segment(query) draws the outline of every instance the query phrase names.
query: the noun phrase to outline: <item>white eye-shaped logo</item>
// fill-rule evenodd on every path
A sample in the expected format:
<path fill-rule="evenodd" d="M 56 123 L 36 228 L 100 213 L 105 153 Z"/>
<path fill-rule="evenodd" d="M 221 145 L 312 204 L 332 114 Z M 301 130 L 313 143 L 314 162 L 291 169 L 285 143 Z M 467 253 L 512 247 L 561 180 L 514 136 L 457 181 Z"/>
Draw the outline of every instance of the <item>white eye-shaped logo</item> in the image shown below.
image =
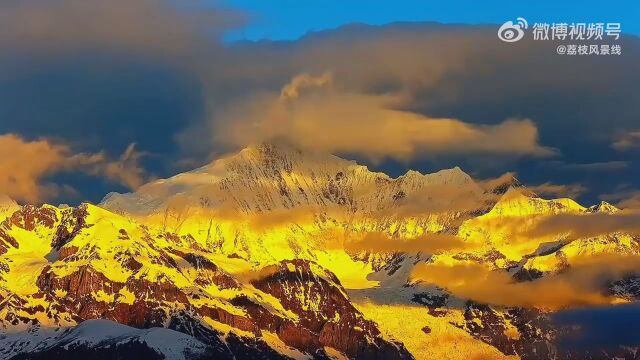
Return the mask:
<path fill-rule="evenodd" d="M 517 17 L 517 22 L 515 25 L 512 20 L 506 22 L 499 28 L 498 33 L 498 38 L 505 42 L 516 42 L 520 40 L 524 37 L 524 29 L 528 29 L 528 25 L 527 20 L 521 17 Z"/>

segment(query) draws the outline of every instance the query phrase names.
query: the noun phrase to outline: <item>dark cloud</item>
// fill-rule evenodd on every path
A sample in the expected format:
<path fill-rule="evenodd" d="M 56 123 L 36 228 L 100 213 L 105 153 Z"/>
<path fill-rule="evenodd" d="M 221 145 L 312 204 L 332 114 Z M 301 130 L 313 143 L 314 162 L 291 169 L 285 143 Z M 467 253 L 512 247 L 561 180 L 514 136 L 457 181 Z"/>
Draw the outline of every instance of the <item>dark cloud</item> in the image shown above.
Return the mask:
<path fill-rule="evenodd" d="M 617 207 L 624 209 L 640 209 L 640 190 L 628 188 L 629 184 L 623 184 L 617 188 L 615 192 L 600 195 L 600 199 L 607 201 L 614 202 Z"/>
<path fill-rule="evenodd" d="M 44 55 L 65 54 L 84 50 L 110 52 L 123 52 L 178 62 L 190 62 L 199 60 L 191 57 L 210 53 L 217 43 L 217 38 L 224 30 L 242 23 L 244 17 L 239 13 L 226 10 L 219 6 L 214 9 L 203 7 L 198 1 L 188 0 L 184 2 L 148 0 L 115 0 L 107 2 L 96 0 L 53 0 L 49 1 L 35 0 L 3 1 L 0 22 L 3 30 L 0 34 L 0 46 L 17 51 Z"/>
<path fill-rule="evenodd" d="M 588 190 L 584 185 L 580 184 L 555 184 L 548 182 L 533 186 L 528 186 L 528 189 L 532 191 L 536 194 L 543 196 L 562 197 L 577 198 L 581 194 Z"/>
<path fill-rule="evenodd" d="M 576 171 L 585 171 L 589 172 L 591 171 L 608 172 L 620 170 L 627 168 L 629 165 L 629 161 L 607 161 L 603 162 L 583 163 L 567 163 L 560 161 L 555 161 L 550 163 L 555 167 L 563 170 Z"/>
<path fill-rule="evenodd" d="M 104 150 L 111 157 L 119 156 L 134 141 L 140 151 L 151 153 L 141 161 L 150 172 L 163 177 L 207 160 L 214 153 L 230 151 L 242 144 L 220 142 L 228 125 L 243 119 L 228 118 L 229 109 L 250 103 L 261 94 L 277 94 L 298 75 L 332 73 L 331 87 L 336 95 L 351 94 L 361 99 L 394 98 L 393 104 L 385 104 L 392 112 L 416 114 L 418 119 L 453 119 L 471 129 L 499 128 L 508 119 L 529 119 L 536 142 L 528 149 L 555 149 L 559 159 L 567 164 L 613 164 L 621 179 L 583 178 L 539 166 L 548 160 L 537 158 L 508 158 L 465 152 L 439 152 L 425 160 L 419 156 L 401 163 L 383 161 L 375 167 L 393 173 L 406 166 L 427 170 L 460 165 L 485 177 L 515 170 L 526 183 L 582 184 L 595 192 L 609 192 L 622 180 L 632 179 L 638 170 L 630 151 L 619 152 L 610 147 L 624 132 L 636 130 L 640 49 L 638 37 L 622 36 L 623 56 L 555 56 L 555 43 L 526 40 L 511 45 L 498 41 L 495 26 L 474 26 L 409 23 L 381 26 L 351 25 L 306 36 L 296 41 L 220 44 L 220 35 L 227 29 L 243 24 L 244 15 L 196 1 L 182 2 L 142 0 L 109 2 L 72 0 L 36 1 L 3 1 L 0 12 L 0 133 L 17 133 L 28 139 L 43 137 L 62 139 L 79 151 L 98 152 Z M 85 196 L 98 200 L 107 189 L 97 187 Z M 366 155 L 348 148 L 333 148 L 339 152 L 371 159 Z M 364 114 L 353 113 L 347 123 Z"/>
<path fill-rule="evenodd" d="M 238 16 L 228 11 L 193 8 L 194 2 L 173 3 L 169 1 L 138 0 L 134 1 L 60 0 L 48 1 L 29 0 L 1 2 L 0 7 L 0 124 L 0 133 L 17 133 L 28 139 L 44 137 L 65 142 L 75 151 L 104 152 L 106 156 L 117 157 L 132 143 L 137 143 L 138 149 L 150 155 L 140 160 L 152 172 L 167 176 L 177 170 L 171 164 L 181 156 L 173 138 L 189 123 L 204 120 L 202 71 L 204 62 L 213 61 L 219 52 L 218 35 L 230 25 L 238 22 Z M 88 192 L 80 195 L 96 201 L 114 186 L 99 182 L 87 183 L 79 187 Z"/>
<path fill-rule="evenodd" d="M 636 148 L 640 148 L 640 130 L 636 130 L 634 131 L 630 131 L 623 134 L 617 136 L 615 140 L 612 144 L 613 148 L 619 151 L 627 151 Z"/>

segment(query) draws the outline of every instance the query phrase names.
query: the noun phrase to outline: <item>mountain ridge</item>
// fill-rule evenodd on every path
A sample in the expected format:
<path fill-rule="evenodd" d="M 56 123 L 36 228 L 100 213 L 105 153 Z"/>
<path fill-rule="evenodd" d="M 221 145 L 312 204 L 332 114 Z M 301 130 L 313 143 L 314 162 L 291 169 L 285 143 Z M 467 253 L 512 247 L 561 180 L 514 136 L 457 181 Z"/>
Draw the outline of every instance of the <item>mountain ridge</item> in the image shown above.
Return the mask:
<path fill-rule="evenodd" d="M 454 287 L 413 277 L 420 266 L 452 268 L 474 266 L 523 284 L 552 279 L 581 264 L 581 259 L 606 255 L 639 256 L 638 236 L 622 233 L 575 239 L 560 237 L 520 240 L 518 233 L 547 217 L 600 213 L 611 217 L 620 210 L 606 202 L 586 208 L 569 199 L 540 199 L 512 177 L 494 184 L 478 183 L 458 167 L 430 174 L 411 171 L 394 179 L 333 155 L 314 154 L 262 144 L 195 170 L 142 186 L 137 193 L 108 196 L 102 205 L 83 204 L 77 207 L 33 206 L 14 207 L 0 225 L 0 324 L 6 332 L 28 331 L 17 337 L 0 336 L 0 341 L 8 351 L 1 356 L 15 359 L 66 354 L 57 330 L 80 340 L 84 322 L 101 319 L 141 329 L 167 328 L 184 334 L 195 350 L 218 354 L 219 358 L 312 359 L 418 359 L 474 356 L 493 359 L 584 358 L 585 353 L 565 352 L 558 346 L 563 329 L 552 321 L 553 308 L 482 303 L 455 291 Z M 610 301 L 629 302 L 640 297 L 636 277 L 612 278 L 600 292 Z M 139 332 L 126 330 L 121 349 L 146 358 L 183 356 L 140 345 Z M 603 355 L 627 356 L 636 349 L 631 346 L 588 355 L 597 358 L 614 358 Z M 46 351 L 36 347 L 39 329 L 54 331 Z M 78 349 L 85 354 L 105 354 L 100 341 Z M 438 344 L 446 338 L 458 347 L 456 355 Z M 446 241 L 441 248 L 429 245 L 434 241 Z"/>

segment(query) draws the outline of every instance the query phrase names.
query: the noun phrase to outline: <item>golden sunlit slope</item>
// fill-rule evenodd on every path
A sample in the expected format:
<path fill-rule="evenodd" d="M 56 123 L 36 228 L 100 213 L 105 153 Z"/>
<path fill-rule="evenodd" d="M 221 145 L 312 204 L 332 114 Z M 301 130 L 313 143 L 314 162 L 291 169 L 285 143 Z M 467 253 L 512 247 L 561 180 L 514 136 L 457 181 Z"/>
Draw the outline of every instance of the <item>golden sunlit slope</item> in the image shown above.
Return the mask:
<path fill-rule="evenodd" d="M 429 314 L 422 305 L 398 305 L 378 304 L 370 302 L 356 303 L 357 307 L 367 316 L 379 323 L 383 332 L 391 338 L 401 340 L 412 354 L 418 359 L 474 359 L 497 360 L 518 359 L 519 357 L 505 355 L 495 348 L 478 340 L 462 329 L 455 327 L 450 323 L 463 315 L 459 312 L 446 317 L 436 317 Z"/>
<path fill-rule="evenodd" d="M 234 254 L 254 263 L 265 264 L 293 258 L 306 258 L 332 268 L 349 287 L 366 287 L 374 285 L 365 279 L 365 275 L 387 263 L 389 257 L 363 252 L 355 259 L 344 251 L 345 238 L 359 240 L 371 233 L 382 233 L 392 237 L 418 238 L 426 234 L 448 230 L 466 213 L 486 206 L 484 192 L 469 176 L 457 168 L 424 175 L 414 171 L 392 180 L 385 174 L 371 172 L 364 166 L 330 155 L 301 151 L 287 145 L 260 144 L 216 161 L 199 169 L 145 185 L 132 194 L 110 194 L 101 205 L 117 213 L 121 213 L 165 230 L 190 235 L 202 246 L 229 255 Z"/>
<path fill-rule="evenodd" d="M 90 204 L 84 204 L 76 208 L 59 209 L 51 206 L 24 206 L 0 225 L 0 238 L 2 242 L 0 284 L 0 324 L 5 330 L 13 332 L 35 325 L 49 327 L 70 326 L 88 319 L 106 319 L 137 327 L 163 326 L 185 332 L 201 341 L 234 344 L 235 349 L 222 351 L 246 351 L 236 347 L 257 346 L 265 353 L 294 355 L 298 358 L 310 358 L 312 354 L 324 354 L 328 351 L 341 356 L 358 357 L 360 353 L 381 353 L 375 356 L 396 359 L 411 358 L 401 345 L 382 339 L 376 324 L 368 320 L 350 304 L 344 288 L 335 275 L 316 264 L 305 260 L 295 260 L 258 268 L 237 257 L 230 257 L 202 248 L 189 236 L 181 236 L 144 225 Z M 29 344 L 19 337 L 10 347 L 16 351 Z"/>
<path fill-rule="evenodd" d="M 11 246 L 0 258 L 8 266 L 8 271 L 0 277 L 0 286 L 12 293 L 23 296 L 36 294 L 39 290 L 37 281 L 44 269 L 50 276 L 65 277 L 90 268 L 104 276 L 105 280 L 126 284 L 130 280 L 141 280 L 151 283 L 167 283 L 180 289 L 190 290 L 202 274 L 188 261 L 177 256 L 167 255 L 167 252 L 186 252 L 214 261 L 216 257 L 201 248 L 189 237 L 179 237 L 170 233 L 161 233 L 96 206 L 85 204 L 80 207 L 61 209 L 46 205 L 39 208 L 28 206 L 17 212 L 3 224 L 2 234 L 16 240 L 16 246 Z M 240 288 L 236 290 L 220 289 L 211 284 L 199 295 L 202 300 L 232 309 L 224 300 L 242 293 L 251 293 L 246 289 Z M 90 294 L 97 300 L 105 296 L 110 302 L 132 302 L 132 291 L 125 285 L 116 293 L 107 294 L 101 287 Z M 243 260 L 227 259 L 225 263 L 235 264 L 235 270 L 245 271 L 251 268 Z M 65 292 L 58 292 L 56 296 L 66 297 Z"/>
<path fill-rule="evenodd" d="M 412 171 L 395 179 L 334 156 L 305 151 L 281 144 L 260 144 L 223 158 L 199 169 L 145 185 L 132 194 L 110 194 L 101 205 L 146 224 L 192 237 L 198 245 L 219 255 L 242 259 L 252 266 L 273 264 L 284 259 L 306 259 L 314 261 L 334 272 L 357 301 L 358 305 L 380 320 L 382 328 L 398 334 L 415 332 L 416 324 L 411 321 L 394 323 L 371 310 L 377 305 L 409 314 L 415 311 L 415 299 L 433 292 L 434 286 L 448 296 L 443 306 L 449 310 L 434 322 L 440 326 L 437 333 L 464 333 L 470 336 L 461 342 L 471 344 L 478 339 L 510 356 L 526 342 L 523 328 L 517 328 L 504 310 L 494 309 L 479 311 L 464 301 L 482 299 L 503 302 L 480 291 L 456 291 L 475 287 L 466 284 L 491 282 L 497 273 L 496 284 L 558 274 L 572 264 L 581 264 L 581 258 L 600 254 L 633 255 L 638 253 L 637 239 L 630 234 L 619 233 L 577 238 L 564 233 L 532 234 L 543 220 L 564 215 L 587 215 L 596 212 L 615 213 L 616 209 L 607 203 L 587 209 L 569 198 L 545 200 L 523 187 L 512 177 L 478 184 L 458 168 L 425 175 Z M 423 281 L 411 276 L 424 263 L 438 270 Z M 489 335 L 475 329 L 472 321 L 492 322 L 483 316 L 496 317 L 496 324 L 486 324 Z M 540 306 L 545 307 L 573 299 L 541 297 Z M 458 357 L 485 356 L 462 344 Z M 581 298 L 600 303 L 608 298 L 588 293 Z M 407 346 L 423 355 L 423 344 L 419 342 Z M 439 354 L 433 348 L 429 354 Z"/>

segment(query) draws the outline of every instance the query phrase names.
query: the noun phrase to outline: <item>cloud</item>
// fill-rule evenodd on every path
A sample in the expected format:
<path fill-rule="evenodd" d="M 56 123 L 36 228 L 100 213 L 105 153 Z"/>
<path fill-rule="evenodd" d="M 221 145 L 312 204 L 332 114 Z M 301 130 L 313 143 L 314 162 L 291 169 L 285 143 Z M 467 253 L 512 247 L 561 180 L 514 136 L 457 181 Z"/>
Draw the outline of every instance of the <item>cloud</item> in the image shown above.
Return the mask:
<path fill-rule="evenodd" d="M 243 214 L 239 213 L 233 214 L 227 213 L 222 215 L 222 219 L 238 222 L 246 222 L 250 229 L 257 231 L 268 231 L 278 227 L 295 225 L 302 226 L 314 223 L 317 210 L 309 206 L 303 206 L 289 209 L 276 209 L 259 213 L 251 214 Z"/>
<path fill-rule="evenodd" d="M 67 185 L 60 185 L 46 181 L 47 177 L 60 172 L 68 172 L 79 171 L 89 174 L 101 176 L 134 189 L 143 182 L 144 172 L 137 163 L 139 157 L 132 144 L 119 160 L 110 160 L 102 153 L 93 154 L 87 153 L 81 153 L 73 154 L 69 146 L 44 139 L 29 141 L 15 134 L 2 134 L 0 138 L 0 151 L 3 155 L 0 159 L 0 187 L 5 194 L 19 201 L 36 202 L 55 198 L 62 193 L 71 193 L 75 191 Z"/>
<path fill-rule="evenodd" d="M 629 210 L 612 213 L 592 213 L 588 212 L 572 213 L 559 213 L 552 215 L 504 216 L 487 218 L 481 217 L 469 220 L 469 226 L 482 228 L 486 234 L 502 234 L 512 244 L 535 243 L 539 244 L 561 240 L 573 240 L 583 238 L 590 238 L 615 233 L 622 233 L 634 235 L 640 235 L 640 212 Z"/>
<path fill-rule="evenodd" d="M 640 190 L 634 189 L 629 189 L 628 184 L 624 184 L 618 187 L 616 192 L 604 194 L 600 195 L 600 199 L 610 202 L 614 202 L 618 208 L 626 209 L 631 210 L 636 210 L 640 209 Z"/>
<path fill-rule="evenodd" d="M 376 133 L 381 125 L 397 117 L 404 119 L 391 135 L 407 136 L 414 127 L 430 129 L 442 133 L 472 134 L 453 144 L 427 137 L 424 141 L 410 139 L 405 147 L 388 139 L 368 150 L 361 143 L 372 138 L 356 133 L 357 144 L 351 146 L 337 134 L 338 144 L 323 144 L 328 129 L 357 131 L 331 119 L 296 133 L 318 135 L 319 147 L 371 152 L 370 159 L 389 157 L 399 159 L 446 156 L 450 153 L 465 156 L 472 152 L 503 156 L 515 147 L 514 157 L 547 154 L 549 146 L 574 155 L 566 161 L 586 161 L 604 136 L 608 149 L 612 133 L 635 126 L 639 92 L 633 91 L 640 75 L 635 70 L 639 49 L 637 37 L 624 37 L 625 57 L 571 59 L 548 55 L 555 51 L 550 44 L 525 40 L 518 43 L 518 52 L 496 40 L 495 27 L 409 23 L 380 26 L 350 25 L 309 35 L 292 42 L 244 42 L 221 45 L 220 37 L 225 30 L 242 24 L 246 16 L 225 8 L 219 3 L 194 1 L 116 0 L 107 3 L 99 0 L 1 1 L 0 12 L 0 93 L 7 103 L 0 110 L 0 133 L 18 133 L 28 138 L 61 138 L 89 152 L 104 150 L 113 157 L 131 142 L 137 142 L 139 150 L 155 152 L 170 161 L 153 163 L 153 172 L 168 175 L 185 169 L 175 169 L 188 158 L 199 165 L 210 158 L 211 153 L 230 151 L 224 144 L 236 146 L 240 141 L 220 141 L 216 133 L 244 120 L 226 116 L 219 109 L 241 108 L 264 96 L 269 98 L 255 105 L 254 115 L 262 104 L 270 115 L 275 99 L 290 103 L 287 114 L 306 114 L 304 107 L 325 107 L 313 100 L 319 76 L 295 77 L 301 74 L 334 74 L 322 87 L 332 94 L 326 115 L 352 114 L 336 108 L 340 95 L 370 107 L 377 118 L 368 126 L 363 113 L 347 120 L 356 122 L 360 133 Z M 508 170 L 504 161 L 493 161 L 499 172 Z M 522 138 L 509 143 L 507 134 L 521 134 Z M 288 88 L 282 89 L 291 79 L 298 79 Z M 440 150 L 451 144 L 451 153 Z M 390 141 L 391 151 L 382 150 Z"/>
<path fill-rule="evenodd" d="M 553 161 L 549 163 L 554 166 L 565 170 L 590 172 L 593 171 L 604 172 L 617 171 L 625 169 L 629 166 L 629 161 L 607 161 L 603 162 L 583 163 L 567 163 L 560 161 Z"/>
<path fill-rule="evenodd" d="M 317 74 L 330 70 L 334 74 L 332 85 L 351 92 L 367 94 L 391 94 L 398 97 L 398 107 L 434 117 L 457 118 L 480 124 L 493 124 L 505 118 L 518 117 L 535 119 L 546 139 L 553 139 L 556 146 L 578 143 L 598 137 L 634 123 L 634 100 L 638 98 L 631 90 L 638 77 L 633 70 L 633 59 L 637 58 L 637 38 L 625 38 L 625 45 L 630 47 L 627 59 L 605 59 L 605 63 L 596 63 L 595 59 L 584 58 L 577 61 L 547 55 L 554 50 L 552 45 L 528 40 L 518 43 L 518 52 L 496 41 L 495 28 L 488 26 L 449 26 L 436 24 L 404 23 L 384 26 L 350 25 L 334 30 L 312 34 L 293 42 L 278 42 L 244 43 L 231 47 L 230 56 L 235 60 L 230 75 L 236 76 L 260 91 L 271 90 L 298 74 L 306 73 Z M 568 93 L 579 95 L 575 102 L 564 99 L 559 95 Z M 614 107 L 609 105 L 608 99 L 619 99 L 622 105 Z M 577 110 L 576 102 L 594 111 Z M 576 136 L 567 139 L 567 130 Z M 611 112 L 621 115 L 612 118 Z M 595 65 L 600 72 L 592 72 Z M 592 126 L 582 126 L 586 122 Z"/>
<path fill-rule="evenodd" d="M 405 219 L 419 217 L 437 216 L 443 214 L 461 213 L 462 214 L 484 209 L 496 199 L 496 195 L 491 193 L 486 192 L 469 177 L 469 183 L 464 185 L 443 183 L 437 184 L 432 184 L 419 189 L 415 189 L 408 194 L 395 200 L 393 206 L 375 211 L 370 215 L 377 218 L 388 217 L 396 219 Z M 457 170 L 442 170 L 450 172 Z"/>
<path fill-rule="evenodd" d="M 0 23 L 2 27 L 0 34 L 0 47 L 10 47 L 14 50 L 54 53 L 75 52 L 80 50 L 121 51 L 143 55 L 159 56 L 168 59 L 184 61 L 189 54 L 205 57 L 205 53 L 197 54 L 196 50 L 206 43 L 217 44 L 217 36 L 224 30 L 242 23 L 245 17 L 239 13 L 218 6 L 214 11 L 197 5 L 196 1 L 186 0 L 183 5 L 173 1 L 137 0 L 115 0 L 107 2 L 96 0 L 60 0 L 48 1 L 27 0 L 23 1 L 7 1 L 0 5 Z"/>
<path fill-rule="evenodd" d="M 281 90 L 280 94 L 266 93 L 240 102 L 219 116 L 216 131 L 218 141 L 228 145 L 241 146 L 276 139 L 285 139 L 304 148 L 327 152 L 356 154 L 374 161 L 392 158 L 405 161 L 416 158 L 431 158 L 441 156 L 479 154 L 490 154 L 510 157 L 529 156 L 547 156 L 555 154 L 552 150 L 539 145 L 537 128 L 530 119 L 509 119 L 496 125 L 474 125 L 455 119 L 432 118 L 408 111 L 394 110 L 395 96 L 373 95 L 342 91 L 331 86 L 326 74 L 316 78 L 305 74 L 295 77 Z M 298 92 L 301 87 L 306 88 L 304 93 Z"/>
<path fill-rule="evenodd" d="M 103 152 L 91 155 L 81 154 L 72 156 L 69 160 L 72 167 L 88 167 L 88 172 L 93 175 L 105 177 L 110 180 L 123 185 L 130 189 L 136 189 L 150 179 L 146 178 L 145 171 L 140 167 L 139 162 L 143 154 L 136 151 L 135 147 L 135 143 L 131 143 L 118 160 L 109 160 Z"/>
<path fill-rule="evenodd" d="M 630 131 L 620 136 L 612 143 L 611 147 L 619 151 L 626 151 L 631 149 L 640 147 L 640 131 Z"/>
<path fill-rule="evenodd" d="M 308 88 L 312 89 L 315 87 L 324 87 L 332 82 L 332 76 L 330 72 L 327 72 L 319 76 L 313 76 L 309 74 L 302 74 L 295 77 L 286 85 L 282 88 L 280 98 L 283 99 L 294 99 L 298 97 L 302 91 Z"/>
<path fill-rule="evenodd" d="M 12 198 L 23 201 L 36 201 L 49 195 L 55 195 L 57 188 L 51 184 L 39 184 L 40 179 L 44 176 L 59 169 L 64 165 L 67 149 L 62 146 L 52 144 L 45 140 L 40 140 L 28 142 L 13 134 L 0 135 L 0 154 L 4 154 L 0 159 L 0 187 L 4 193 Z"/>
<path fill-rule="evenodd" d="M 344 249 L 351 253 L 357 253 L 365 251 L 372 253 L 391 253 L 400 252 L 415 253 L 420 252 L 432 254 L 447 251 L 468 249 L 472 247 L 469 243 L 454 235 L 447 234 L 429 233 L 413 238 L 392 238 L 388 234 L 380 232 L 368 232 L 362 237 L 348 236 L 344 243 Z"/>
<path fill-rule="evenodd" d="M 468 262 L 449 264 L 429 263 L 417 265 L 411 275 L 412 281 L 422 281 L 442 287 L 459 297 L 495 305 L 556 309 L 580 306 L 613 303 L 615 299 L 604 294 L 606 287 L 610 282 L 630 273 L 640 271 L 640 261 L 637 257 L 614 255 L 599 255 L 573 259 L 571 267 L 558 274 L 549 274 L 542 278 L 525 282 L 516 282 L 509 273 L 501 269 L 495 270 L 481 264 Z"/>
<path fill-rule="evenodd" d="M 14 133 L 29 139 L 40 138 L 57 139 L 72 144 L 75 150 L 103 156 L 102 163 L 120 155 L 123 148 L 135 142 L 138 150 L 161 155 L 144 163 L 155 173 L 174 174 L 181 155 L 173 139 L 186 125 L 196 121 L 204 122 L 202 99 L 202 90 L 204 82 L 214 87 L 208 76 L 210 69 L 223 62 L 224 52 L 220 39 L 224 31 L 244 23 L 245 16 L 216 2 L 166 0 L 116 0 L 107 2 L 99 0 L 0 1 L 0 96 L 4 99 L 0 111 L 0 133 Z M 97 175 L 111 178 L 132 188 L 139 185 L 139 176 L 115 163 L 93 168 Z M 73 184 L 84 189 L 89 200 L 98 200 L 111 189 L 99 181 L 88 186 L 82 181 Z"/>
<path fill-rule="evenodd" d="M 507 172 L 497 177 L 486 179 L 478 181 L 478 185 L 486 192 L 487 196 L 493 196 L 492 200 L 496 200 L 497 197 L 507 192 L 508 189 L 513 188 L 519 188 L 520 191 L 524 191 L 522 185 L 516 177 L 517 174 L 514 172 Z"/>
<path fill-rule="evenodd" d="M 560 234 L 565 234 L 571 239 L 592 237 L 619 232 L 635 235 L 640 235 L 640 213 L 632 212 L 619 212 L 614 214 L 604 213 L 566 214 L 558 214 L 551 216 L 540 217 L 532 228 L 522 231 L 527 237 L 539 237 L 550 236 Z"/>
<path fill-rule="evenodd" d="M 579 196 L 588 190 L 588 188 L 581 184 L 554 184 L 550 182 L 547 182 L 542 184 L 533 186 L 527 186 L 527 188 L 537 194 L 541 195 L 545 195 L 555 197 L 564 197 L 575 198 Z"/>

